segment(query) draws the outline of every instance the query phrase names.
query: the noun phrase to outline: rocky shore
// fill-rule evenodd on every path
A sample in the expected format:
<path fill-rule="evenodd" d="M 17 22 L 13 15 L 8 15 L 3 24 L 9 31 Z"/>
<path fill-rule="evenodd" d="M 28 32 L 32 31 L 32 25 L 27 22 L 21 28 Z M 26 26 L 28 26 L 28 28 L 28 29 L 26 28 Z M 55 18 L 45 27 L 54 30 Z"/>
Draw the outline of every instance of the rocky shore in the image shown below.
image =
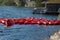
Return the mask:
<path fill-rule="evenodd" d="M 60 40 L 60 30 L 54 33 L 50 36 L 49 40 Z"/>

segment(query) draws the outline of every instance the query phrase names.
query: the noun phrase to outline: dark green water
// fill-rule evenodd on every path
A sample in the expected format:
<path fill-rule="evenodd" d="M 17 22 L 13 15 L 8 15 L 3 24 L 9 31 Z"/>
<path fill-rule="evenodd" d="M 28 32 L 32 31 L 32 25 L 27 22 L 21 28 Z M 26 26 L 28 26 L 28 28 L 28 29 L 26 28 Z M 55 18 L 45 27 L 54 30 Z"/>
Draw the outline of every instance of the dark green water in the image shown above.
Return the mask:
<path fill-rule="evenodd" d="M 58 30 L 60 30 L 60 25 L 50 25 L 46 26 L 42 25 L 14 25 L 7 28 L 4 28 L 6 27 L 2 24 L 0 24 L 0 30 L 4 31 L 2 32 L 0 32 L 0 40 L 44 40 L 48 37 L 54 32 Z M 49 15 L 37 14 L 32 14 L 32 12 L 33 8 L 19 8 L 11 6 L 0 6 L 0 18 L 21 18 L 30 17 L 34 17 L 41 18 L 39 17 L 44 18 L 53 19 L 57 19 L 57 16 L 53 15 Z"/>

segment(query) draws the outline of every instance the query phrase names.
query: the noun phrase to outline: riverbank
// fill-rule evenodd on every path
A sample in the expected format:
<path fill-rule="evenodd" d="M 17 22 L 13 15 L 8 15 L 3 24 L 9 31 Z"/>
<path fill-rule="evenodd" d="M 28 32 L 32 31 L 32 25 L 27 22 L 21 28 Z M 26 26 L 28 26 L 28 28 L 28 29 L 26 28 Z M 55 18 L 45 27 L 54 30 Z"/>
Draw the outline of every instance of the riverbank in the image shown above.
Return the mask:
<path fill-rule="evenodd" d="M 31 0 L 33 1 L 29 0 L 0 0 L 0 5 L 12 6 L 24 7 L 40 7 L 41 5 L 42 0 Z"/>

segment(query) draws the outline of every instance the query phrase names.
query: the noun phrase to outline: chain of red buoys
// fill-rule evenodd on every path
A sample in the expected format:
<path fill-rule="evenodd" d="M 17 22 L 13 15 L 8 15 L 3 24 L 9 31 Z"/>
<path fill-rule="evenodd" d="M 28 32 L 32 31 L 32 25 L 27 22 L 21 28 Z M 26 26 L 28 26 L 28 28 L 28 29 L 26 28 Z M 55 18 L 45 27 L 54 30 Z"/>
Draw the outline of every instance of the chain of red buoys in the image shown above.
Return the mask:
<path fill-rule="evenodd" d="M 45 25 L 60 25 L 60 20 L 50 20 L 43 18 L 32 18 L 34 17 L 30 18 L 29 17 L 27 18 L 0 18 L 0 23 L 1 23 L 7 26 L 10 26 L 14 24 L 32 24 Z"/>

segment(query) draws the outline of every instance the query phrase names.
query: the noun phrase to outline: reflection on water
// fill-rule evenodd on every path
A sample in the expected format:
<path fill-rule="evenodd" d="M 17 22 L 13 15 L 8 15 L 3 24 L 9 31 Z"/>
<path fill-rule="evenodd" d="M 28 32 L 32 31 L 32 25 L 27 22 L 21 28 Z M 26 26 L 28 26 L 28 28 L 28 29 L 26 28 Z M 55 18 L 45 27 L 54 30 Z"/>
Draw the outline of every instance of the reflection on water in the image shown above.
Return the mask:
<path fill-rule="evenodd" d="M 3 24 L 0 24 L 0 30 L 4 31 L 2 32 L 0 32 L 0 40 L 45 40 L 45 38 L 46 38 L 52 34 L 52 32 L 53 32 L 60 29 L 60 25 L 47 25 L 49 26 L 39 25 L 40 26 L 36 25 L 14 25 L 10 27 L 6 28 Z M 18 8 L 10 6 L 11 7 L 7 6 L 3 6 L 5 7 L 0 6 L 0 18 L 16 18 L 29 17 L 34 17 L 41 18 L 39 17 L 51 19 L 56 19 L 58 17 L 54 15 L 53 17 L 53 15 L 49 15 L 37 14 L 32 14 L 32 12 L 33 8 Z"/>

